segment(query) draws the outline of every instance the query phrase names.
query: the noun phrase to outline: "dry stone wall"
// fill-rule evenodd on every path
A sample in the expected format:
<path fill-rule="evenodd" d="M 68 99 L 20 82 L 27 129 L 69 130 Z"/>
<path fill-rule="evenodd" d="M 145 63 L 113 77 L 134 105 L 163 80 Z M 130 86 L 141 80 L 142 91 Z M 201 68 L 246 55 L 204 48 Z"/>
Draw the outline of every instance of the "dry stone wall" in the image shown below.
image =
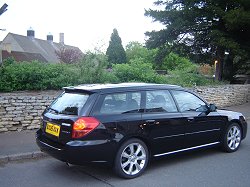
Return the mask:
<path fill-rule="evenodd" d="M 191 88 L 189 89 L 197 93 L 202 97 L 209 103 L 212 103 L 221 108 L 228 106 L 239 105 L 248 102 L 250 102 L 250 84 L 246 85 L 226 85 L 209 87 L 203 86 L 205 87 L 197 87 Z"/>
<path fill-rule="evenodd" d="M 44 110 L 55 98 L 55 97 L 61 93 L 61 91 L 42 91 L 40 92 L 22 92 L 4 93 L 0 93 L 0 132 L 28 130 L 35 129 L 39 128 L 40 123 L 41 115 Z"/>
<path fill-rule="evenodd" d="M 4 93 L 0 93 L 0 132 L 12 131 L 16 131 L 36 129 L 40 126 L 41 115 L 44 110 L 62 91 L 42 91 L 38 92 L 20 92 Z M 220 107 L 230 106 L 242 104 L 250 101 L 250 85 L 225 85 L 221 86 L 207 87 L 202 87 L 188 88 L 197 93 L 204 98 L 210 103 L 213 103 Z"/>

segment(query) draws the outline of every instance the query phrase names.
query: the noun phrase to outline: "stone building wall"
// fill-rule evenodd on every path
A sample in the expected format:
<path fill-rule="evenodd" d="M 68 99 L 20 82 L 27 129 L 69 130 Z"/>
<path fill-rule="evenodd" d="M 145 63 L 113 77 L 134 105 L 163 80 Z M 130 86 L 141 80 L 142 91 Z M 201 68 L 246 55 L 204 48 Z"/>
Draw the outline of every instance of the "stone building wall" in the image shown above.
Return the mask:
<path fill-rule="evenodd" d="M 62 91 L 42 91 L 38 92 L 20 92 L 4 93 L 0 93 L 0 132 L 28 130 L 35 129 L 39 128 L 40 123 L 41 115 L 44 110 Z M 246 102 L 250 102 L 250 85 L 221 85 L 223 86 L 206 87 L 202 87 L 188 88 L 197 93 L 204 98 L 210 103 L 214 103 L 219 107 L 229 106 L 242 104 Z"/>

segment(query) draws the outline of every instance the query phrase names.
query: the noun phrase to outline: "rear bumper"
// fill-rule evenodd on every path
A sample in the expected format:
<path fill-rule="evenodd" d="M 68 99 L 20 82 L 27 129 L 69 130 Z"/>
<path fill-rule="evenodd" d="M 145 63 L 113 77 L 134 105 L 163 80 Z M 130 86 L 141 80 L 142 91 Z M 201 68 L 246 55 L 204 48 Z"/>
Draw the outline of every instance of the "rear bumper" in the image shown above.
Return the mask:
<path fill-rule="evenodd" d="M 37 144 L 40 148 L 42 152 L 45 152 L 55 158 L 64 162 L 67 162 L 71 164 L 81 165 L 86 163 L 93 162 L 100 163 L 104 162 L 105 163 L 112 164 L 115 156 L 115 145 L 108 140 L 94 140 L 82 141 L 76 140 L 67 142 L 65 145 L 63 145 L 57 142 L 55 142 L 47 138 L 41 131 L 42 130 L 38 130 L 36 134 L 36 142 Z"/>

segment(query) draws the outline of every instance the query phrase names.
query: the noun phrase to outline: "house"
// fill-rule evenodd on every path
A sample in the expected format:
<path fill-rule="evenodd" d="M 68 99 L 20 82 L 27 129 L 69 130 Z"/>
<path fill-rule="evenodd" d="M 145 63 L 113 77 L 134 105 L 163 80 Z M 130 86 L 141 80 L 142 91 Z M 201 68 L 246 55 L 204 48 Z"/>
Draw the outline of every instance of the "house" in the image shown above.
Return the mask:
<path fill-rule="evenodd" d="M 17 61 L 30 61 L 37 60 L 43 62 L 55 63 L 59 63 L 60 61 L 57 56 L 55 52 L 56 51 L 58 51 L 63 48 L 66 49 L 72 49 L 78 51 L 82 53 L 80 49 L 77 47 L 66 45 L 64 43 L 64 34 L 60 32 L 60 42 L 58 43 L 54 42 L 53 39 L 53 35 L 51 34 L 47 35 L 47 40 L 43 40 L 35 38 L 35 32 L 34 30 L 30 28 L 27 32 L 27 36 L 24 36 L 12 33 L 8 33 L 7 35 L 0 44 L 0 63 L 5 59 L 12 57 Z"/>

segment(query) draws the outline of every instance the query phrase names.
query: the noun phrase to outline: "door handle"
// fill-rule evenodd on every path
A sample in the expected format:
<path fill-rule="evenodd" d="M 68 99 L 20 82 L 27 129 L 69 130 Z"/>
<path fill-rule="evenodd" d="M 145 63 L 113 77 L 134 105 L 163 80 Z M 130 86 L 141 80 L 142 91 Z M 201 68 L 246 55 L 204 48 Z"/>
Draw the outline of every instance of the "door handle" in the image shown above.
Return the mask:
<path fill-rule="evenodd" d="M 191 122 L 195 119 L 193 117 L 190 117 L 186 119 L 189 121 L 187 122 Z"/>
<path fill-rule="evenodd" d="M 146 120 L 146 124 L 150 125 L 154 125 L 155 124 L 155 120 Z"/>

